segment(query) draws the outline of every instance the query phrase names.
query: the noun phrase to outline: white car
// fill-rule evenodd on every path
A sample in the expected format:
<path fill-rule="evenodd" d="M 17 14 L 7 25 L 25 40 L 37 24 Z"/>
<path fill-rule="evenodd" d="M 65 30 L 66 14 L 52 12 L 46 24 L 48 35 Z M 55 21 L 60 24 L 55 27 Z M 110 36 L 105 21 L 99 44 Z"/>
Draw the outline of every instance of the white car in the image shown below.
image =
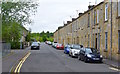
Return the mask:
<path fill-rule="evenodd" d="M 80 53 L 81 46 L 79 45 L 71 45 L 69 53 L 70 56 L 74 57 L 78 57 L 79 51 Z"/>
<path fill-rule="evenodd" d="M 48 45 L 52 45 L 52 42 L 48 41 Z"/>

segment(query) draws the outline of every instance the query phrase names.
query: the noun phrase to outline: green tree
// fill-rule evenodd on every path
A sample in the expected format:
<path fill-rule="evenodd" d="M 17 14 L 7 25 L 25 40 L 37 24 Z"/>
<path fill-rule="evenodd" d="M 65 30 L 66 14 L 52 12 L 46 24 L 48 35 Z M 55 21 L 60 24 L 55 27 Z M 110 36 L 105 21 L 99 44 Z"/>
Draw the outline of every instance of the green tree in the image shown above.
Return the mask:
<path fill-rule="evenodd" d="M 20 31 L 19 24 L 15 22 L 10 22 L 12 23 L 8 23 L 13 25 L 5 25 L 7 24 L 2 25 L 2 40 L 8 42 L 14 42 L 12 41 L 18 42 L 20 38 L 21 34 L 20 36 Z"/>
<path fill-rule="evenodd" d="M 5 24 L 3 23 L 8 23 L 12 21 L 15 21 L 19 23 L 20 24 L 25 25 L 26 24 L 30 24 L 31 22 L 30 15 L 32 12 L 35 13 L 38 5 L 37 3 L 31 1 L 27 2 L 24 2 L 20 1 L 18 2 L 2 2 L 2 10 L 1 8 L 2 14 L 2 21 L 3 19 L 2 23 Z"/>
<path fill-rule="evenodd" d="M 29 42 L 31 41 L 31 36 L 30 31 L 26 37 L 26 41 Z"/>
<path fill-rule="evenodd" d="M 19 47 L 19 42 L 22 34 L 21 30 L 24 29 L 20 27 L 27 24 L 29 24 L 33 21 L 30 19 L 30 15 L 32 15 L 31 13 L 35 14 L 38 4 L 34 2 L 33 2 L 30 0 L 31 1 L 28 1 L 24 2 L 26 1 L 12 2 L 7 2 L 3 1 L 1 6 L 2 6 L 1 10 L 2 14 L 2 38 L 5 42 L 9 42 L 13 45 L 10 45 L 14 48 Z M 27 39 L 28 41 L 30 40 L 30 36 L 28 33 Z"/>
<path fill-rule="evenodd" d="M 40 33 L 32 33 L 31 35 L 32 39 L 37 39 L 35 40 L 43 42 L 47 40 L 49 41 L 53 41 L 53 33 L 50 33 L 48 30 L 46 33 L 43 31 Z"/>

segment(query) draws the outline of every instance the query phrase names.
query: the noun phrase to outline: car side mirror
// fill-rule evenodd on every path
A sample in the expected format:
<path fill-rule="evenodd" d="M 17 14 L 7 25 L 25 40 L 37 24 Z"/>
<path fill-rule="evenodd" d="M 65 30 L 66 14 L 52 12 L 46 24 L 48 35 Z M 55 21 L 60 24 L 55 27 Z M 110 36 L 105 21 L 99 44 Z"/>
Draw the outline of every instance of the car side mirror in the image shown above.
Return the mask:
<path fill-rule="evenodd" d="M 85 51 L 82 52 L 85 54 Z"/>
<path fill-rule="evenodd" d="M 100 54 L 100 51 L 96 52 L 99 54 Z"/>

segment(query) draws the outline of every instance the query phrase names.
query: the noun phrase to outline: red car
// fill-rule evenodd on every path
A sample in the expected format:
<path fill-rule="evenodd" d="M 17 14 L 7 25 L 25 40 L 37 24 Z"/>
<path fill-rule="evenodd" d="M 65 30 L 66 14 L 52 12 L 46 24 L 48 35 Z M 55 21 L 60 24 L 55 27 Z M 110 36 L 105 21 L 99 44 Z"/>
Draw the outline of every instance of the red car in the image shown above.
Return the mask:
<path fill-rule="evenodd" d="M 63 44 L 57 44 L 56 49 L 59 49 L 64 50 L 64 48 Z"/>

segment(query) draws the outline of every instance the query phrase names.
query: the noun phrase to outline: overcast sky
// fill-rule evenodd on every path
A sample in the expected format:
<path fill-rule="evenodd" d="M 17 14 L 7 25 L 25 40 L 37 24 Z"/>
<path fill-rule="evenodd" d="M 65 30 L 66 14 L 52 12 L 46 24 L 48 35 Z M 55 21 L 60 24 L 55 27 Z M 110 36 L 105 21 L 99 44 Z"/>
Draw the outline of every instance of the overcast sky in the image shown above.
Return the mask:
<path fill-rule="evenodd" d="M 69 21 L 71 20 L 70 16 L 73 17 L 77 17 L 77 9 L 79 13 L 80 12 L 83 12 L 87 10 L 88 8 L 89 2 L 92 2 L 90 3 L 91 5 L 95 4 L 95 1 L 97 1 L 97 4 L 101 2 L 102 1 L 104 0 L 39 0 L 39 5 L 35 16 L 32 16 L 33 21 L 34 21 L 31 26 L 27 26 L 27 28 L 31 28 L 32 30 L 32 32 L 37 32 L 46 31 L 44 32 L 48 31 L 53 32 L 60 26 L 63 26 L 63 21 Z"/>

